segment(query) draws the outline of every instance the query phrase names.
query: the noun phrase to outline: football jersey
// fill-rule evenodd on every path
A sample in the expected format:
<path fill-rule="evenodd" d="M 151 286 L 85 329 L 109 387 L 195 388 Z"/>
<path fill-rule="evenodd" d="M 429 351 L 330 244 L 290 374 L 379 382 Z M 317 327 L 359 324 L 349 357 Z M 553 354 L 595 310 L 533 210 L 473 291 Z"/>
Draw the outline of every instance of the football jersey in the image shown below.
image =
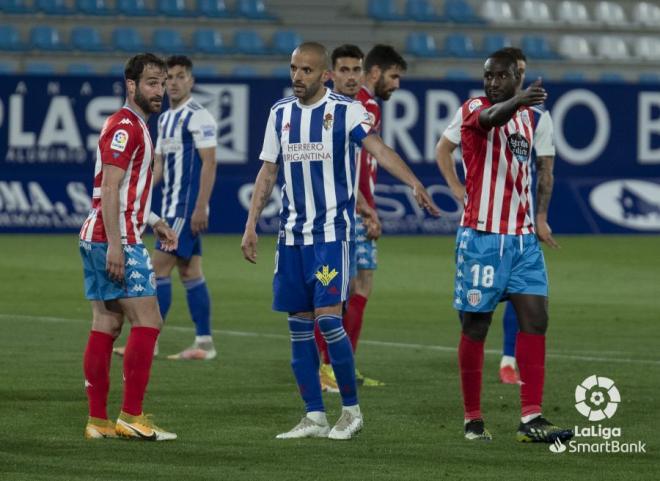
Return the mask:
<path fill-rule="evenodd" d="M 96 156 L 92 201 L 92 208 L 80 231 L 80 239 L 92 242 L 108 242 L 102 216 L 102 208 L 101 189 L 104 165 L 113 165 L 125 170 L 125 175 L 119 187 L 119 225 L 122 244 L 140 244 L 147 216 L 150 211 L 152 187 L 153 147 L 148 128 L 141 116 L 125 105 L 124 107 L 107 119 L 100 134 Z"/>
<path fill-rule="evenodd" d="M 192 215 L 200 187 L 200 174 L 202 162 L 197 149 L 216 147 L 217 143 L 217 124 L 211 113 L 191 98 L 175 109 L 170 109 L 160 115 L 158 122 L 158 137 L 155 150 L 163 159 L 163 176 L 161 216 L 167 218 L 181 217 L 188 218 Z"/>
<path fill-rule="evenodd" d="M 374 197 L 377 169 L 377 161 L 369 152 L 364 149 L 360 149 L 359 184 L 359 189 L 369 206 L 375 209 L 375 201 Z M 360 101 L 367 111 L 373 127 L 372 132 L 380 135 L 381 125 L 381 110 L 379 105 L 374 96 L 366 86 L 362 86 L 360 90 L 356 96 L 356 100 Z"/>
<path fill-rule="evenodd" d="M 272 106 L 267 124 L 262 151 L 260 155 L 260 160 L 279 164 L 283 170 L 282 203 L 280 214 L 280 242 L 286 245 L 309 245 L 315 243 L 354 240 L 356 149 L 370 132 L 371 124 L 368 113 L 360 103 L 326 89 L 325 95 L 313 105 L 303 105 L 294 96 L 281 99 Z"/>
<path fill-rule="evenodd" d="M 461 139 L 466 180 L 465 184 L 466 192 L 465 206 L 460 225 L 482 231 L 505 234 L 526 234 L 534 232 L 533 219 L 531 208 L 531 146 L 533 145 L 537 119 L 535 112 L 531 107 L 520 107 L 506 124 L 486 130 L 481 126 L 478 119 L 480 112 L 492 105 L 486 97 L 471 98 L 462 106 L 462 116 Z"/>

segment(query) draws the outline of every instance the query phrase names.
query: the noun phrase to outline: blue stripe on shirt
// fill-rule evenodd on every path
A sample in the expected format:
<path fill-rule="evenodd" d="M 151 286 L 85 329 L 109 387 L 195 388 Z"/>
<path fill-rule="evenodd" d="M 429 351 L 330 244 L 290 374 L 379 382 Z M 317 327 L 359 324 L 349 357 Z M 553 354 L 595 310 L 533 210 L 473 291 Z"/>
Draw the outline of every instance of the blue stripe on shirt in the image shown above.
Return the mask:
<path fill-rule="evenodd" d="M 347 174 L 345 169 L 346 141 L 346 114 L 347 106 L 342 104 L 337 104 L 335 107 L 333 125 L 333 156 L 334 178 L 336 200 L 338 208 L 335 219 L 335 232 L 337 240 L 347 240 L 345 232 L 346 226 L 346 222 L 343 216 L 344 210 L 347 206 L 348 195 Z"/>

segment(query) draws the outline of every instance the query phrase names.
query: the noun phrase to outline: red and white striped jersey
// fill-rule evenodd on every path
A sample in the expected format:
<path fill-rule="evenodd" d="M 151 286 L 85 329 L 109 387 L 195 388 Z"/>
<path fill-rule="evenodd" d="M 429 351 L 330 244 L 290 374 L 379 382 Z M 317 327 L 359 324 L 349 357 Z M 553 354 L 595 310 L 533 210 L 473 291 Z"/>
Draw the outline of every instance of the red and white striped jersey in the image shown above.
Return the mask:
<path fill-rule="evenodd" d="M 461 141 L 463 150 L 463 159 L 466 176 L 466 196 L 461 226 L 468 227 L 481 231 L 514 235 L 533 233 L 534 228 L 531 205 L 531 170 L 530 161 L 536 123 L 534 112 L 530 107 L 520 107 L 509 122 L 502 126 L 485 130 L 478 121 L 480 112 L 492 105 L 486 97 L 470 98 L 462 107 Z"/>
<path fill-rule="evenodd" d="M 359 170 L 359 179 L 358 188 L 370 207 L 375 208 L 375 201 L 374 197 L 377 167 L 377 160 L 365 149 L 360 149 Z M 379 105 L 374 96 L 366 86 L 362 86 L 355 99 L 361 102 L 366 109 L 373 127 L 370 131 L 380 135 L 381 125 L 381 110 Z"/>
<path fill-rule="evenodd" d="M 148 128 L 142 118 L 127 106 L 125 106 L 107 119 L 101 132 L 97 149 L 92 200 L 92 208 L 80 231 L 80 239 L 92 242 L 108 242 L 102 217 L 101 192 L 104 165 L 114 165 L 126 171 L 119 188 L 119 222 L 122 244 L 142 244 L 141 237 L 150 209 L 152 194 L 152 174 L 154 151 Z"/>

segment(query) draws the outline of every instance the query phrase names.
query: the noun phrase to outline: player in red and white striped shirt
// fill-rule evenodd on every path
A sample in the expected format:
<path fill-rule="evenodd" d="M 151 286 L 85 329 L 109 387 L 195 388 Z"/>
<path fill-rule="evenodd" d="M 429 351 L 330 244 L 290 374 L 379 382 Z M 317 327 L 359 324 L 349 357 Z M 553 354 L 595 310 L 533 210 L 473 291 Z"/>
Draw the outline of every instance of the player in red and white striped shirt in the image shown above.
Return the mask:
<path fill-rule="evenodd" d="M 546 442 L 565 441 L 573 436 L 572 430 L 559 428 L 543 418 L 541 411 L 544 379 L 545 353 L 545 334 L 548 322 L 547 303 L 548 288 L 544 258 L 534 231 L 531 207 L 531 179 L 530 164 L 535 125 L 535 117 L 530 107 L 544 102 L 548 95 L 539 80 L 525 90 L 516 92 L 520 76 L 515 58 L 504 52 L 496 52 L 489 57 L 484 66 L 484 87 L 486 96 L 470 99 L 462 107 L 461 139 L 466 177 L 465 209 L 457 235 L 456 263 L 457 268 L 453 306 L 461 312 L 462 334 L 459 346 L 459 362 L 464 403 L 465 435 L 467 439 L 491 440 L 491 434 L 485 429 L 480 402 L 485 338 L 497 303 L 503 298 L 510 298 L 518 315 L 520 329 L 516 341 L 516 353 L 521 379 L 521 421 L 516 438 L 523 442 Z"/>
<path fill-rule="evenodd" d="M 119 436 L 157 441 L 175 439 L 177 435 L 158 428 L 142 413 L 142 402 L 149 378 L 154 349 L 162 321 L 156 298 L 155 279 L 148 253 L 140 239 L 145 223 L 149 222 L 163 245 L 170 250 L 176 248 L 177 237 L 175 232 L 150 212 L 152 185 L 153 148 L 146 122 L 150 114 L 160 112 L 164 92 L 165 63 L 153 54 L 140 54 L 129 59 L 125 68 L 127 97 L 125 106 L 106 121 L 99 139 L 95 171 L 92 209 L 80 232 L 80 248 L 84 271 L 85 295 L 91 301 L 93 314 L 92 328 L 84 356 L 85 385 L 89 403 L 89 417 L 84 436 L 89 439 Z M 110 363 L 113 343 L 121 331 L 125 315 L 132 325 L 124 356 L 124 400 L 116 425 L 107 418 Z"/>

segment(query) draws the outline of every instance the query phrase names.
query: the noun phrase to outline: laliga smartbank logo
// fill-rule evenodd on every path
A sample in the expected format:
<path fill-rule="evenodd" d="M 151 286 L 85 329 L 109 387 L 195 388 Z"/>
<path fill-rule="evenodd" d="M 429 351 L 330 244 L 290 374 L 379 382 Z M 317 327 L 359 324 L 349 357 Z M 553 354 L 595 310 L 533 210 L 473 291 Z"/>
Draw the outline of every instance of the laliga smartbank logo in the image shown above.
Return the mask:
<path fill-rule="evenodd" d="M 622 427 L 612 426 L 604 426 L 600 423 L 586 426 L 574 426 L 575 438 L 564 444 L 558 438 L 548 449 L 555 454 L 566 453 L 600 453 L 617 454 L 646 453 L 646 443 L 639 441 L 628 442 L 622 440 L 623 432 Z M 621 401 L 621 394 L 612 379 L 594 374 L 583 380 L 575 389 L 575 406 L 577 411 L 591 422 L 596 422 L 611 419 L 615 414 Z"/>

